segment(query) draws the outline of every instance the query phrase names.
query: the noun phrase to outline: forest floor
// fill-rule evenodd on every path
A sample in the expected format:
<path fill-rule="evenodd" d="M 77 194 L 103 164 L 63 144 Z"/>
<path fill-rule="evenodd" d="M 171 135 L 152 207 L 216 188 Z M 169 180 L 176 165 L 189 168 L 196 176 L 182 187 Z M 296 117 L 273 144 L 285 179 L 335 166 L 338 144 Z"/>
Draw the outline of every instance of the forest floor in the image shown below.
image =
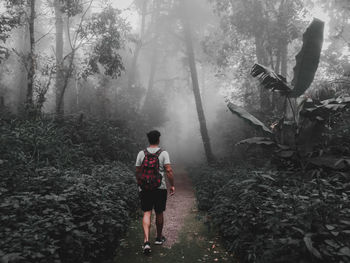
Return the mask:
<path fill-rule="evenodd" d="M 121 241 L 121 244 L 114 262 L 119 263 L 133 263 L 150 262 L 157 263 L 170 262 L 174 263 L 181 262 L 234 262 L 233 257 L 224 250 L 216 233 L 209 228 L 205 223 L 205 215 L 199 212 L 196 208 L 194 193 L 186 171 L 180 167 L 175 167 L 174 171 L 176 183 L 176 195 L 168 197 L 167 208 L 165 214 L 164 236 L 168 239 L 162 246 L 152 245 L 152 254 L 145 256 L 142 251 L 143 237 L 143 232 L 140 219 L 132 223 L 126 238 Z M 155 227 L 154 222 L 155 216 L 152 214 L 152 219 L 151 242 L 155 237 Z"/>

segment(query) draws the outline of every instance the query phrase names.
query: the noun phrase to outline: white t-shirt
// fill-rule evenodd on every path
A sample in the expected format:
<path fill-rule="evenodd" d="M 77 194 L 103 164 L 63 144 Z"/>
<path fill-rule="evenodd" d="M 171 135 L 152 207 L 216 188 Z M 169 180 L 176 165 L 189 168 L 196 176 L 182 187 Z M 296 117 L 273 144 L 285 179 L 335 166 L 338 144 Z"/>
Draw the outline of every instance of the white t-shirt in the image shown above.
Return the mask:
<path fill-rule="evenodd" d="M 164 167 L 166 164 L 170 164 L 170 158 L 168 152 L 164 151 L 163 150 L 159 156 L 159 169 L 160 173 L 162 176 L 162 180 L 161 184 L 158 189 L 167 189 L 166 185 L 165 176 L 165 171 Z M 143 150 L 138 153 L 136 161 L 136 166 L 141 166 L 145 155 L 144 151 Z M 152 148 L 148 147 L 147 150 L 148 152 L 153 154 L 157 152 L 160 148 Z"/>

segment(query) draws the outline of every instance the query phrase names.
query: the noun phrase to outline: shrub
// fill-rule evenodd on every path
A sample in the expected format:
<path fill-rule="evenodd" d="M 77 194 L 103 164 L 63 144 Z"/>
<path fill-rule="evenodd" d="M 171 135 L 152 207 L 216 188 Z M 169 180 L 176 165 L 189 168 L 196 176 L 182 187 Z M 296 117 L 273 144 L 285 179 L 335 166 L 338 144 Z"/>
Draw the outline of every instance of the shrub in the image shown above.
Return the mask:
<path fill-rule="evenodd" d="M 137 190 L 133 174 L 121 162 L 110 166 L 99 166 L 93 169 L 92 174 L 81 174 L 76 171 L 61 171 L 54 168 L 41 169 L 28 187 L 28 191 L 15 194 L 7 195 L 6 190 L 2 189 L 0 199 L 0 251 L 0 255 L 5 262 L 9 259 L 19 262 L 60 262 L 79 262 L 90 261 L 112 256 L 118 241 L 126 230 L 132 215 L 137 209 Z"/>
<path fill-rule="evenodd" d="M 244 262 L 347 262 L 350 258 L 350 230 L 350 219 L 349 215 L 350 207 L 348 200 L 350 192 L 350 186 L 345 175 L 338 173 L 331 176 L 317 171 L 305 176 L 285 172 L 259 171 L 246 172 L 246 180 L 238 179 L 233 176 L 214 195 L 215 202 L 209 210 L 209 216 L 223 238 L 228 249 L 233 252 Z M 207 189 L 211 182 L 205 181 L 194 184 L 198 192 L 203 189 Z M 216 174 L 212 179 L 217 180 Z"/>
<path fill-rule="evenodd" d="M 28 120 L 0 117 L 0 262 L 78 262 L 94 261 L 99 262 L 104 258 L 110 258 L 114 252 L 119 240 L 126 230 L 129 222 L 137 209 L 137 189 L 134 175 L 124 163 L 128 162 L 135 151 L 135 142 L 125 122 L 65 119 L 58 123 L 45 117 L 40 119 Z"/>
<path fill-rule="evenodd" d="M 90 120 L 81 122 L 74 119 L 68 119 L 61 123 L 56 123 L 51 120 L 43 118 L 43 119 L 32 120 L 12 119 L 8 120 L 0 119 L 0 186 L 12 191 L 21 190 L 25 190 L 26 186 L 39 168 L 51 166 L 61 169 L 68 168 L 74 168 L 86 173 L 90 173 L 94 165 L 114 161 L 130 161 L 135 154 L 136 150 L 136 145 L 131 133 L 124 123 L 119 123 L 115 121 L 104 121 Z"/>

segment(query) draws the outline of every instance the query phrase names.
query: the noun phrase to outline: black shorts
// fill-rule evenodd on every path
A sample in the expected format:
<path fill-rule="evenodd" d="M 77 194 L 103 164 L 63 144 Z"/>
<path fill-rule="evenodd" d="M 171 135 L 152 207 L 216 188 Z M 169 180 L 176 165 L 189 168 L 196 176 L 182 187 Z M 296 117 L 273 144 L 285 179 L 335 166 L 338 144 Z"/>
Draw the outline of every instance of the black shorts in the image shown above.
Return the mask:
<path fill-rule="evenodd" d="M 153 210 L 154 209 L 156 213 L 162 213 L 166 208 L 167 194 L 167 190 L 165 189 L 155 189 L 157 190 L 153 190 L 147 191 L 143 190 L 140 192 L 141 208 L 144 212 Z"/>

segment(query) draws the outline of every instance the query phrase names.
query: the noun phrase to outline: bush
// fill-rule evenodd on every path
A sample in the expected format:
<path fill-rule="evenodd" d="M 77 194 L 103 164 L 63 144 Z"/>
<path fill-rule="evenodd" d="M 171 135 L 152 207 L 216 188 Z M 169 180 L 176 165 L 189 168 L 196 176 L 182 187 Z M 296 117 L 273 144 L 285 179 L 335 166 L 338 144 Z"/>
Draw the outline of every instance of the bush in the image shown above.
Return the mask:
<path fill-rule="evenodd" d="M 349 214 L 350 208 L 348 198 L 350 194 L 350 185 L 346 176 L 340 173 L 330 176 L 319 171 L 313 171 L 308 177 L 285 172 L 259 171 L 245 172 L 245 181 L 232 175 L 215 194 L 212 200 L 216 200 L 209 209 L 209 216 L 223 238 L 228 249 L 233 252 L 244 262 L 348 262 L 350 258 L 350 218 Z M 212 182 L 215 185 L 218 178 L 229 178 L 231 176 L 212 175 L 213 182 L 206 180 L 202 182 L 199 178 L 208 178 L 200 172 L 194 175 L 195 186 L 197 193 L 202 193 L 203 189 L 208 189 Z M 200 204 L 209 197 L 197 194 Z"/>
<path fill-rule="evenodd" d="M 61 171 L 54 168 L 46 168 L 38 171 L 38 176 L 33 178 L 27 192 L 20 192 L 14 195 L 8 195 L 5 189 L 1 189 L 0 204 L 0 255 L 4 262 L 8 259 L 17 260 L 16 262 L 81 262 L 90 261 L 112 256 L 118 241 L 126 230 L 132 215 L 137 209 L 137 189 L 133 174 L 121 162 L 108 166 L 99 166 L 93 169 L 92 174 L 81 174 L 76 171 Z"/>
<path fill-rule="evenodd" d="M 53 166 L 59 169 L 74 168 L 86 173 L 90 173 L 94 165 L 114 161 L 130 161 L 136 152 L 136 144 L 131 133 L 124 123 L 119 123 L 115 121 L 100 121 L 94 120 L 82 121 L 78 121 L 74 119 L 68 119 L 60 123 L 53 122 L 52 120 L 46 119 L 29 120 L 15 119 L 8 120 L 0 119 L 0 186 L 12 191 L 18 191 L 25 190 L 27 184 L 30 183 L 31 177 L 36 175 L 36 170 L 43 167 Z"/>
<path fill-rule="evenodd" d="M 9 119 L 0 118 L 0 262 L 90 262 L 112 257 L 119 240 L 126 230 L 133 214 L 137 211 L 137 190 L 134 174 L 124 163 L 129 162 L 136 151 L 136 145 L 126 123 L 108 121 L 65 119 L 60 122 L 56 122 L 45 117 L 37 120 Z"/>

